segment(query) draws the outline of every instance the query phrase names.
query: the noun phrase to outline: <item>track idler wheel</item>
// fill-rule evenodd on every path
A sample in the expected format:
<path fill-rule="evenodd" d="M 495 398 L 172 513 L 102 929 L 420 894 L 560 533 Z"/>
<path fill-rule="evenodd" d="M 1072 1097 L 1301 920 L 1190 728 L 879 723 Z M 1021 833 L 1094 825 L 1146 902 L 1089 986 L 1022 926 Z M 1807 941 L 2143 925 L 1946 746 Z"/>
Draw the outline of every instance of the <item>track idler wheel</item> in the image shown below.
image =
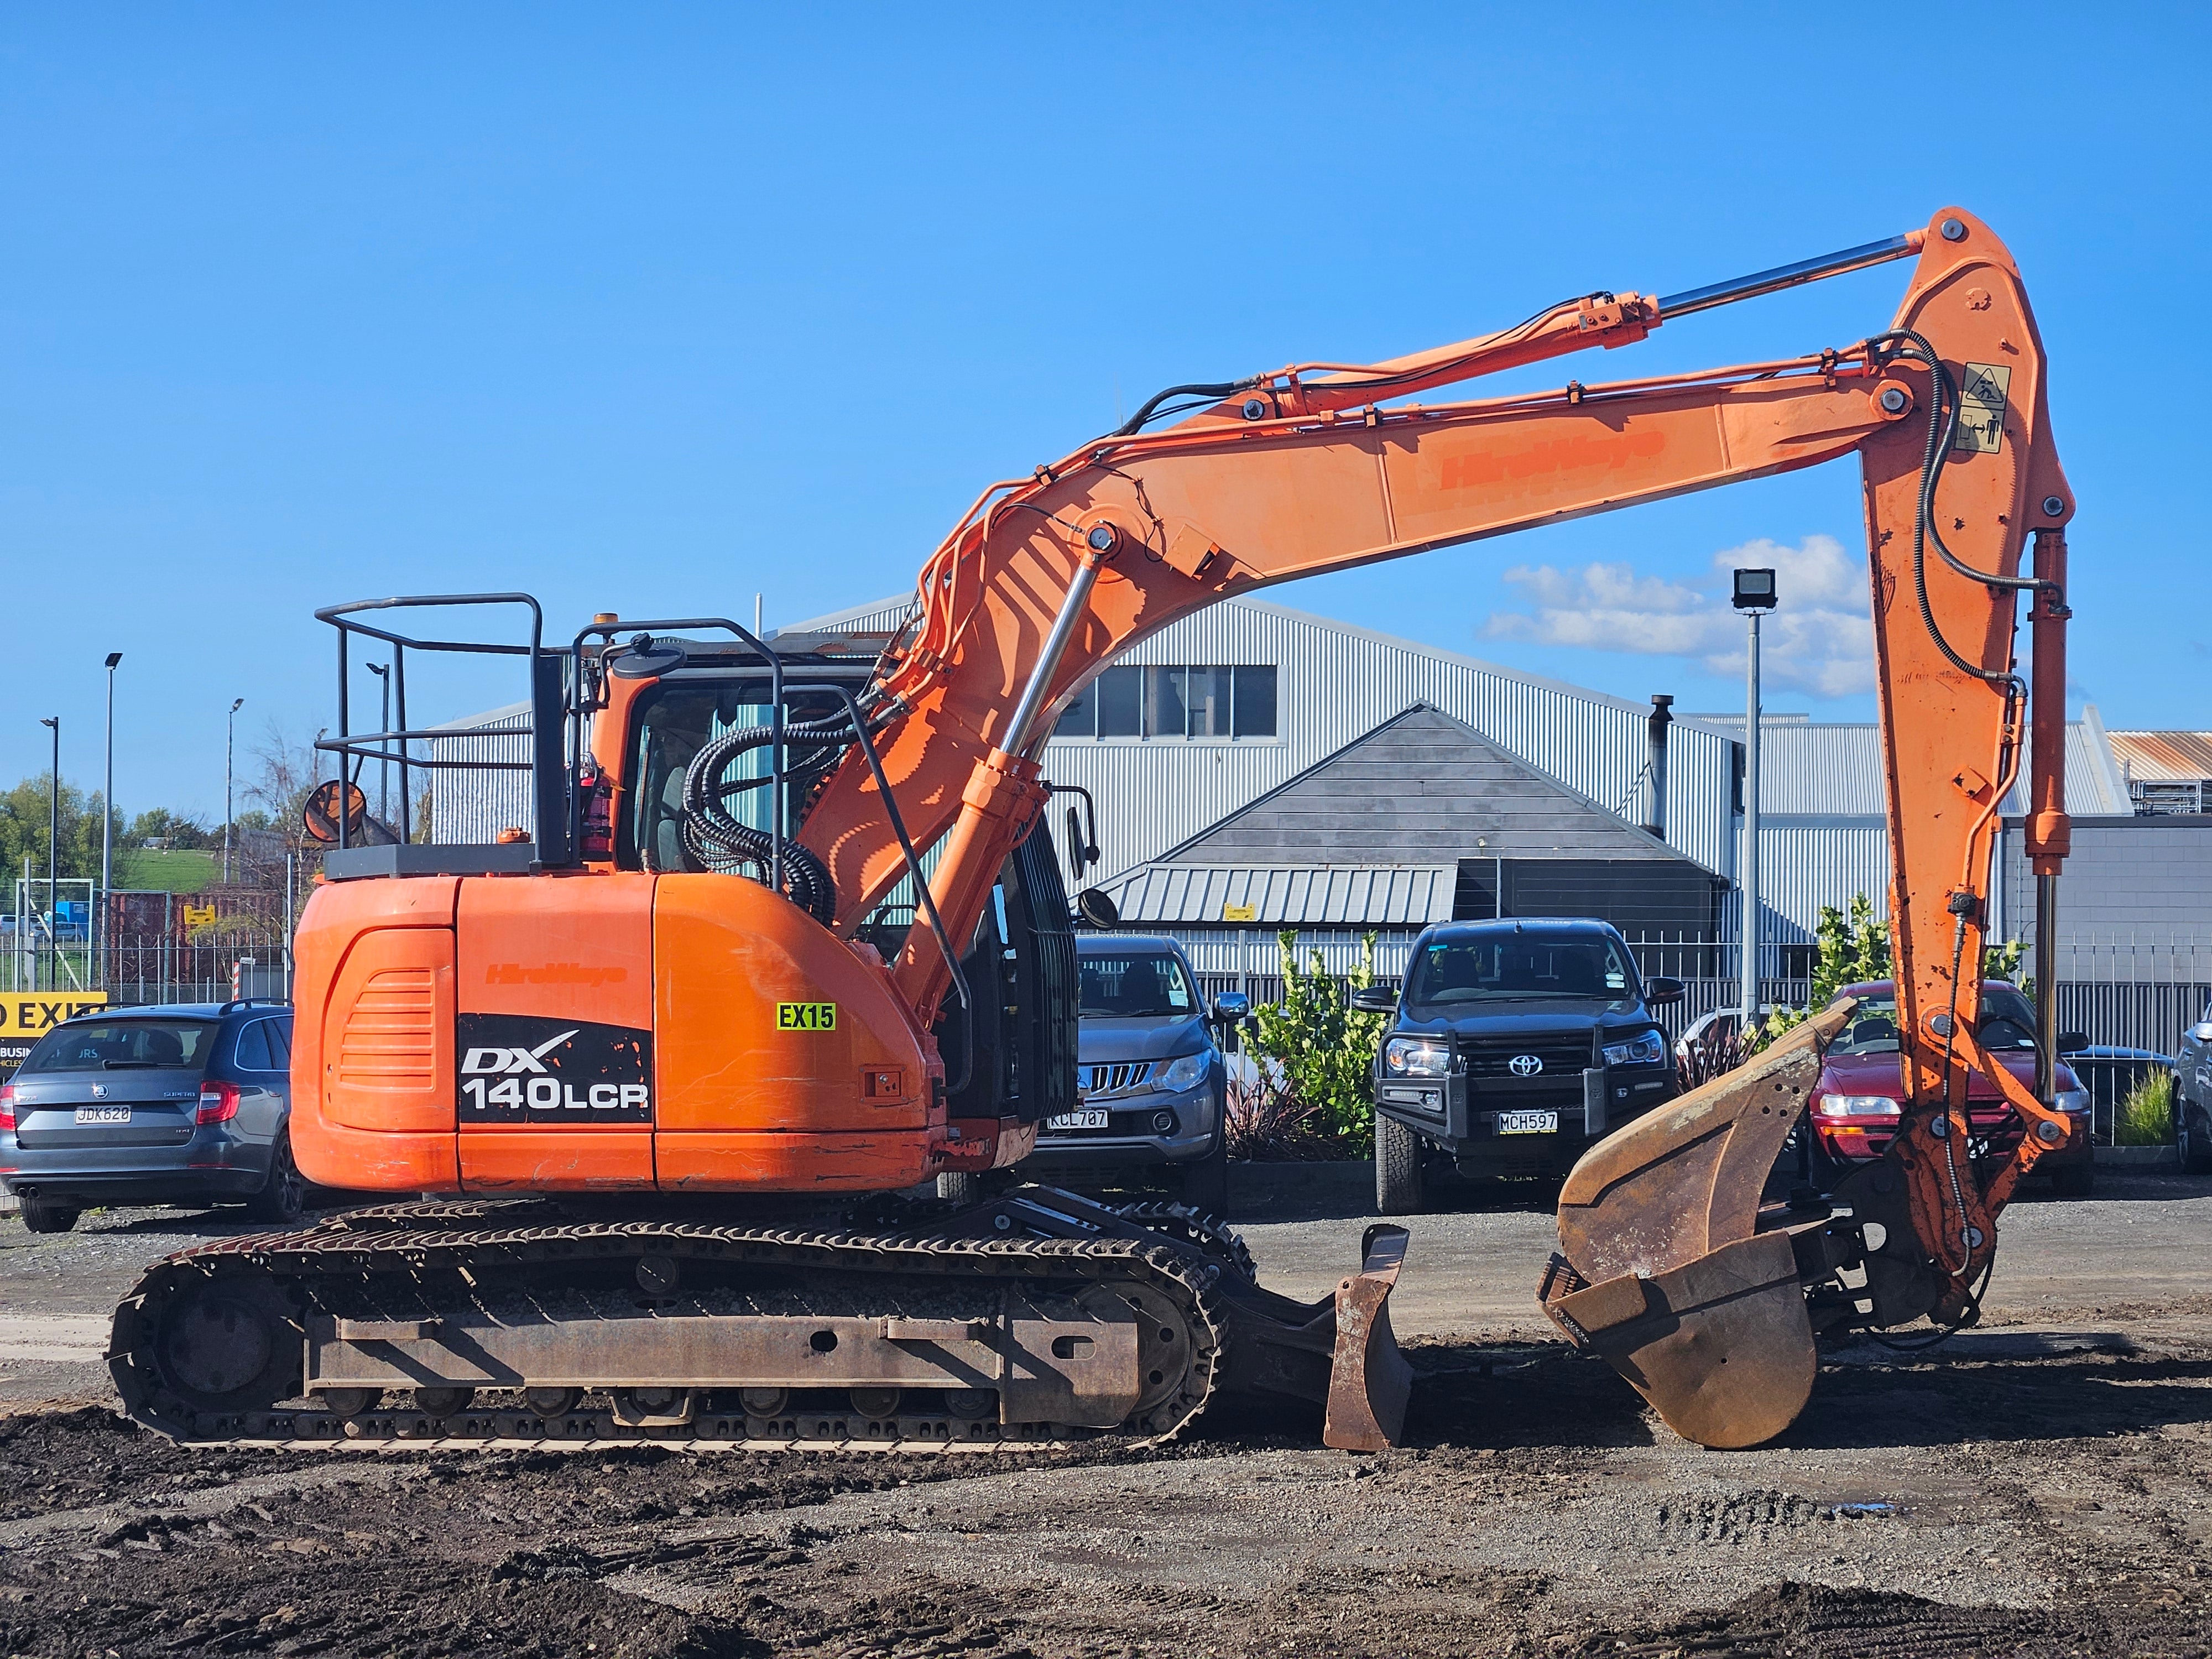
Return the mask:
<path fill-rule="evenodd" d="M 1754 1446 L 1783 1431 L 1805 1406 L 1817 1370 L 1817 1354 L 1790 1232 L 1759 1230 L 1763 1190 L 1788 1135 L 1802 1116 L 1820 1071 L 1822 1046 L 1848 1021 L 1851 1003 L 1826 1010 L 1756 1059 L 1628 1124 L 1588 1150 L 1563 1185 L 1557 1218 L 1560 1247 L 1538 1293 L 1547 1313 L 1578 1347 L 1603 1355 L 1679 1435 L 1711 1448 Z"/>
<path fill-rule="evenodd" d="M 126 1357 L 138 1353 L 150 1320 L 153 1397 L 145 1402 L 153 1418 L 259 1412 L 296 1393 L 301 1384 L 302 1327 L 281 1289 L 251 1273 L 213 1274 L 179 1285 L 165 1295 L 118 1308 L 112 1351 Z M 136 1413 L 147 1380 L 127 1358 L 111 1365 L 127 1404 Z"/>

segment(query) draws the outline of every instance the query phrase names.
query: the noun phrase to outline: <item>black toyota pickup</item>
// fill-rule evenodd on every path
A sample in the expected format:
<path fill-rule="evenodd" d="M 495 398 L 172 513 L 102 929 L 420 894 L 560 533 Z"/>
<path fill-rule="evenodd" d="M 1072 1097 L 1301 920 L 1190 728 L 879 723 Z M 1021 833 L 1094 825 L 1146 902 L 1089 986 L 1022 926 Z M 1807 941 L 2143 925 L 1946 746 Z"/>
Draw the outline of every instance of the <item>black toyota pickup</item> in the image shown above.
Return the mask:
<path fill-rule="evenodd" d="M 1402 994 L 1376 986 L 1354 992 L 1354 1006 L 1395 1014 L 1375 1065 L 1377 1207 L 1382 1214 L 1415 1213 L 1425 1208 L 1425 1172 L 1449 1160 L 1463 1176 L 1563 1176 L 1595 1139 L 1677 1093 L 1671 1046 L 1650 1011 L 1682 999 L 1679 981 L 1642 978 L 1622 937 L 1606 922 L 1577 919 L 1528 919 L 1437 925 L 1413 943 Z"/>

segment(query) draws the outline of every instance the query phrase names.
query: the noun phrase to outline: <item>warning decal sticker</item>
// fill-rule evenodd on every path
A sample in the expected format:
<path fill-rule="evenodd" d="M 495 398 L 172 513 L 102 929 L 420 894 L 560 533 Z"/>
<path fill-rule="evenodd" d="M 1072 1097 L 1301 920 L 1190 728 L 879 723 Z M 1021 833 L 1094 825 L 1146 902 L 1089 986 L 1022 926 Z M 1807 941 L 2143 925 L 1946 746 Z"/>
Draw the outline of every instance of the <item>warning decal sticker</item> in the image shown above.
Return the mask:
<path fill-rule="evenodd" d="M 2001 448 L 2011 367 L 1968 362 L 1965 364 L 1953 451 L 1959 453 L 1996 453 Z"/>
<path fill-rule="evenodd" d="M 458 1120 L 461 1124 L 574 1127 L 613 1124 L 649 1124 L 653 1122 L 651 1031 L 623 1026 L 522 1016 L 464 1013 L 457 1016 Z"/>

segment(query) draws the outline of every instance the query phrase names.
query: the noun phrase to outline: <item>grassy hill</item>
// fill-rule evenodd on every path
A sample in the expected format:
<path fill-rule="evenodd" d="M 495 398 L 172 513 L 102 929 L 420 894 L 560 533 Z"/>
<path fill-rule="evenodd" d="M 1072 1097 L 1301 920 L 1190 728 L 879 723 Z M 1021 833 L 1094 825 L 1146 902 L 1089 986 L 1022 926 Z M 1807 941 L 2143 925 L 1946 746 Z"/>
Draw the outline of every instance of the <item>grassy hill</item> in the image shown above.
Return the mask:
<path fill-rule="evenodd" d="M 181 893 L 198 892 L 216 882 L 220 873 L 220 854 L 206 850 L 157 850 L 137 848 L 116 851 L 114 878 L 116 888 Z"/>

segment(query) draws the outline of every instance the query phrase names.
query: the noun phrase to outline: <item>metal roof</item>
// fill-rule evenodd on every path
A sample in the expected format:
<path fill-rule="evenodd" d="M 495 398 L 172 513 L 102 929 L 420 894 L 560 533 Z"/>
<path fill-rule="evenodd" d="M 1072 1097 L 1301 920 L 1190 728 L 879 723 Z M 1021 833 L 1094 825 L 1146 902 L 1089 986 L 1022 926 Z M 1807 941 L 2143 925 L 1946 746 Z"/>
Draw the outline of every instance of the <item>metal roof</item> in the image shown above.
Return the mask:
<path fill-rule="evenodd" d="M 2212 732 L 2166 731 L 2159 732 L 2111 732 L 2107 737 L 2115 755 L 2135 781 L 2198 781 L 2212 778 Z"/>
<path fill-rule="evenodd" d="M 1317 927 L 1420 927 L 1452 917 L 1456 866 L 1151 866 L 1102 886 L 1114 898 L 1123 921 L 1132 925 L 1218 925 Z"/>

